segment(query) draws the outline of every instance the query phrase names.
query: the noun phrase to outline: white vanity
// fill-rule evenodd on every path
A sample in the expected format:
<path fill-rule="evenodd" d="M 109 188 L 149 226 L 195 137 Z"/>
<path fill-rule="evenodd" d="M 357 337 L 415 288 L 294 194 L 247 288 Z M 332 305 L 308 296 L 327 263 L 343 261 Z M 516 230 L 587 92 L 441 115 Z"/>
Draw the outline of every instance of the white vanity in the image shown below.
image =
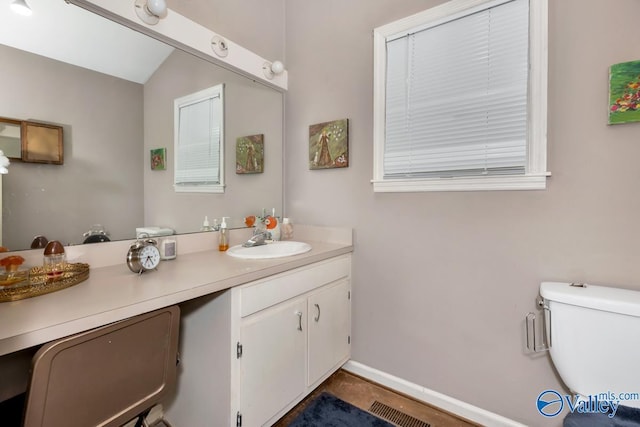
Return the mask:
<path fill-rule="evenodd" d="M 208 425 L 256 426 L 273 423 L 345 362 L 350 357 L 350 277 L 351 263 L 350 254 L 345 254 L 242 285 L 212 296 L 182 304 L 181 356 L 182 360 L 178 394 L 168 407 L 168 418 L 178 425 L 198 425 L 204 420 L 213 420 Z"/>
<path fill-rule="evenodd" d="M 236 259 L 216 250 L 216 233 L 201 233 L 190 236 L 179 236 L 181 252 L 176 260 L 161 263 L 159 269 L 139 276 L 130 272 L 124 262 L 125 242 L 84 246 L 81 250 L 104 251 L 100 260 L 115 260 L 113 264 L 93 268 L 87 281 L 68 289 L 30 299 L 0 304 L 0 373 L 7 372 L 16 354 L 43 343 L 174 304 L 179 304 L 182 312 L 180 335 L 180 362 L 176 394 L 164 404 L 168 419 L 175 425 L 256 426 L 274 422 L 346 361 L 350 357 L 351 230 L 301 227 L 296 228 L 296 239 L 311 244 L 311 251 L 290 257 L 260 260 Z M 70 255 L 93 266 L 101 264 L 95 253 L 74 254 L 72 248 Z M 246 230 L 239 230 L 231 237 L 237 242 L 246 237 Z M 0 389 L 11 386 L 3 381 Z"/>

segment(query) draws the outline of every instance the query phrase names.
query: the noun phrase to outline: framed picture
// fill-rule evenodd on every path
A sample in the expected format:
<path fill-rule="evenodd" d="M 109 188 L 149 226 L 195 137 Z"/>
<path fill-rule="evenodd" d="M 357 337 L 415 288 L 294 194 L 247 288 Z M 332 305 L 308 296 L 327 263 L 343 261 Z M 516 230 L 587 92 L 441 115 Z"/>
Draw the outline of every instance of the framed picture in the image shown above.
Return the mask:
<path fill-rule="evenodd" d="M 166 170 L 166 148 L 157 148 L 150 150 L 150 154 L 151 170 Z"/>
<path fill-rule="evenodd" d="M 341 168 L 348 167 L 349 163 L 348 140 L 348 119 L 343 119 L 317 124 L 309 126 L 309 169 L 318 169 Z"/>
<path fill-rule="evenodd" d="M 264 169 L 264 137 L 263 133 L 258 135 L 246 136 L 237 138 L 236 145 L 236 174 L 248 174 L 263 173 Z"/>
<path fill-rule="evenodd" d="M 22 153 L 21 157 L 24 162 L 55 164 L 63 165 L 63 127 L 52 125 L 28 121 L 23 121 L 21 128 L 21 149 Z"/>
<path fill-rule="evenodd" d="M 619 124 L 640 121 L 640 61 L 631 61 L 612 65 L 609 70 L 609 124 Z"/>

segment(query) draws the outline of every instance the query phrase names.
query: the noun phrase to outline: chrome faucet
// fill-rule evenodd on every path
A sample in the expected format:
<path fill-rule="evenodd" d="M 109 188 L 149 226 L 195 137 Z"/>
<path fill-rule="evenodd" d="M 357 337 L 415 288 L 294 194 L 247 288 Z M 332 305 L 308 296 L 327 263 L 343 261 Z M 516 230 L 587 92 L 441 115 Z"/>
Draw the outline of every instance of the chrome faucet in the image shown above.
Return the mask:
<path fill-rule="evenodd" d="M 266 240 L 271 240 L 271 233 L 265 230 L 263 231 L 254 231 L 254 235 L 246 242 L 241 246 L 246 247 L 251 247 L 263 245 L 267 244 Z"/>

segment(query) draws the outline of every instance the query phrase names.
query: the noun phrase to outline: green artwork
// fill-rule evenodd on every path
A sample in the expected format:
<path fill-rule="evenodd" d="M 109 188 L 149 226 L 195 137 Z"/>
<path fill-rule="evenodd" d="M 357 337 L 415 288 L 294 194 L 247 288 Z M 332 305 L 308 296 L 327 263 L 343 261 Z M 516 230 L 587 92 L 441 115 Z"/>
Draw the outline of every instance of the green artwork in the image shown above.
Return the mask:
<path fill-rule="evenodd" d="M 609 124 L 616 124 L 640 121 L 640 60 L 616 64 L 611 66 L 609 72 Z"/>
<path fill-rule="evenodd" d="M 262 173 L 264 170 L 264 149 L 263 134 L 256 135 L 241 137 L 237 138 L 236 145 L 236 174 L 247 174 Z"/>
<path fill-rule="evenodd" d="M 309 127 L 309 169 L 315 169 L 341 168 L 349 166 L 348 139 L 348 119 L 342 119 L 329 122 L 316 124 Z"/>
<path fill-rule="evenodd" d="M 150 150 L 151 168 L 153 170 L 166 170 L 166 148 L 159 148 Z"/>

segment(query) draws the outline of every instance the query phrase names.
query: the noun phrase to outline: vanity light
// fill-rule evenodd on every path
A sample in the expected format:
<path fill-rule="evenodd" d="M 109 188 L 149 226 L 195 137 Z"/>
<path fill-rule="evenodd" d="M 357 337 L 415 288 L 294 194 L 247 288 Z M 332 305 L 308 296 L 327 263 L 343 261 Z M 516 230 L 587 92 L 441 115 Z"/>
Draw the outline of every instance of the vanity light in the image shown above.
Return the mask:
<path fill-rule="evenodd" d="M 32 10 L 26 2 L 26 0 L 14 0 L 11 4 L 10 6 L 13 11 L 18 14 L 25 16 L 29 16 L 32 14 Z"/>
<path fill-rule="evenodd" d="M 211 47 L 213 51 L 217 56 L 222 57 L 226 57 L 228 54 L 228 46 L 226 40 L 222 37 L 218 35 L 213 35 L 211 42 Z"/>
<path fill-rule="evenodd" d="M 166 16 L 167 9 L 166 0 L 135 0 L 134 4 L 136 13 L 139 18 L 145 23 L 150 25 L 154 25 L 158 23 L 160 18 Z"/>
<path fill-rule="evenodd" d="M 280 61 L 275 61 L 272 63 L 267 61 L 263 65 L 263 71 L 266 78 L 271 79 L 276 75 L 281 74 L 284 70 L 284 64 Z"/>

